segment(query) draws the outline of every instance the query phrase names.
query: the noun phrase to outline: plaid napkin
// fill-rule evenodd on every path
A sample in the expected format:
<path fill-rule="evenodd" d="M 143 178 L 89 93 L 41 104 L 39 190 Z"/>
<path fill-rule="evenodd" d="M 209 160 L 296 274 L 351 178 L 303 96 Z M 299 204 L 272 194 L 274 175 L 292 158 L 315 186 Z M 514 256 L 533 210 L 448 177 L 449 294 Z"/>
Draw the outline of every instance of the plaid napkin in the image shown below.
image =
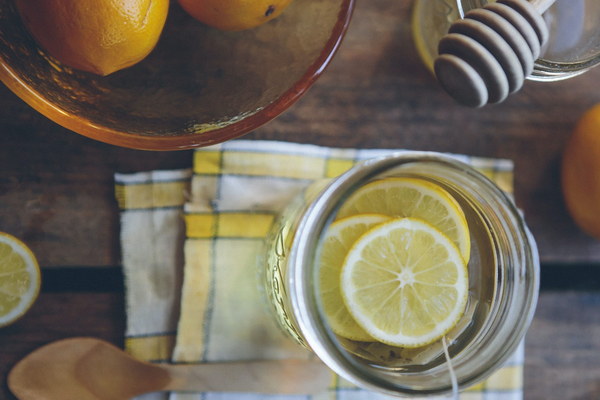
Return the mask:
<path fill-rule="evenodd" d="M 277 215 L 295 195 L 316 179 L 336 177 L 358 161 L 392 153 L 392 150 L 364 150 L 331 148 L 279 142 L 235 140 L 211 147 L 195 150 L 192 170 L 155 171 L 115 175 L 116 195 L 121 211 L 121 242 L 126 292 L 127 320 L 125 348 L 135 357 L 155 362 L 192 363 L 252 359 L 309 358 L 311 354 L 293 342 L 278 328 L 259 291 L 257 281 L 257 259 L 263 249 L 263 240 Z M 523 350 L 522 344 L 505 366 L 484 382 L 460 394 L 462 400 L 522 400 Z M 492 179 L 505 191 L 512 192 L 512 161 L 476 158 L 457 155 L 458 159 L 469 163 Z M 230 393 L 163 393 L 141 396 L 146 399 L 293 400 L 307 397 Z M 349 400 L 390 398 L 357 388 L 332 373 L 331 387 L 322 394 L 308 397 L 313 400 L 328 399 Z"/>

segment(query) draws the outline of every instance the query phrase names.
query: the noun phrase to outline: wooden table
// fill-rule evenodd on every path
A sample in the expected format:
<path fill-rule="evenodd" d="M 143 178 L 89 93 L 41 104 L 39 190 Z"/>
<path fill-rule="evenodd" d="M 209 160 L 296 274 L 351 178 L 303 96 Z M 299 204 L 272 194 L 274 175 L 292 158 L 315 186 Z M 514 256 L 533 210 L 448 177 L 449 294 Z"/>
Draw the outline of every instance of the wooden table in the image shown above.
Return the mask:
<path fill-rule="evenodd" d="M 409 23 L 410 1 L 375 0 L 359 1 L 348 33 L 331 66 L 303 98 L 277 119 L 245 137 L 251 139 L 272 139 L 342 147 L 399 148 L 442 151 L 513 159 L 516 165 L 515 195 L 538 242 L 542 264 L 542 290 L 537 313 L 526 342 L 525 399 L 600 399 L 600 242 L 585 235 L 572 222 L 564 207 L 560 192 L 559 163 L 564 144 L 580 114 L 600 100 L 600 67 L 574 79 L 555 83 L 526 82 L 524 89 L 501 104 L 474 110 L 455 105 L 420 62 L 413 46 Z M 118 241 L 119 219 L 113 192 L 113 173 L 187 167 L 191 165 L 192 151 L 154 153 L 114 147 L 79 136 L 42 117 L 3 86 L 0 90 L 0 229 L 27 241 L 43 266 L 43 292 L 33 308 L 20 322 L 0 330 L 0 373 L 3 378 L 16 361 L 40 345 L 62 338 L 83 335 L 99 337 L 122 346 L 124 327 L 123 292 Z M 4 382 L 0 398 L 12 398 Z"/>

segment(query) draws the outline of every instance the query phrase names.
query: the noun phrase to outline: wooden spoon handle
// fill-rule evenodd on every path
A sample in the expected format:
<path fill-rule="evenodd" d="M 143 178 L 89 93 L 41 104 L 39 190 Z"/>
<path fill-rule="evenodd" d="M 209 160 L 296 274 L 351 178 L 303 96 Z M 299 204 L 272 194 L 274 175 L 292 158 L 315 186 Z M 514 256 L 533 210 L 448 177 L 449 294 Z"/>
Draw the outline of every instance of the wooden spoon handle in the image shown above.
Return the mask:
<path fill-rule="evenodd" d="M 260 393 L 269 394 L 311 394 L 325 391 L 332 378 L 330 370 L 320 361 L 294 360 L 243 361 L 199 364 L 173 365 L 155 364 L 137 360 L 110 343 L 92 338 L 70 338 L 51 343 L 32 352 L 13 367 L 8 377 L 8 385 L 13 393 L 21 400 L 111 400 L 128 399 L 148 392 L 165 391 L 182 391 L 203 392 L 207 391 Z"/>
<path fill-rule="evenodd" d="M 332 372 L 320 361 L 298 360 L 287 359 L 285 360 L 254 361 L 177 365 L 164 367 L 170 375 L 171 381 L 161 390 L 184 391 L 244 392 L 268 394 L 312 394 L 325 392 L 332 378 Z"/>

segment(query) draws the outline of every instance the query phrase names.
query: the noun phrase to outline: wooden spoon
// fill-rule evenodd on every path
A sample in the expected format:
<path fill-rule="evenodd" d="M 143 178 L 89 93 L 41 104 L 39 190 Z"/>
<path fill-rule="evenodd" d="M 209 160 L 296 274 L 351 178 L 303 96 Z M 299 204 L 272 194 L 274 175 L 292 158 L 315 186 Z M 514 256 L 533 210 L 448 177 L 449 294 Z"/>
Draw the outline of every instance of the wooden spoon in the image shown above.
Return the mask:
<path fill-rule="evenodd" d="M 251 361 L 177 365 L 152 364 L 135 359 L 120 349 L 106 342 L 91 338 L 72 338 L 51 343 L 36 350 L 17 363 L 8 376 L 8 387 L 20 400 L 112 400 L 129 399 L 135 396 L 154 391 L 203 391 L 250 392 L 270 394 L 311 394 L 325 391 L 331 379 L 331 371 L 320 361 L 295 360 Z"/>

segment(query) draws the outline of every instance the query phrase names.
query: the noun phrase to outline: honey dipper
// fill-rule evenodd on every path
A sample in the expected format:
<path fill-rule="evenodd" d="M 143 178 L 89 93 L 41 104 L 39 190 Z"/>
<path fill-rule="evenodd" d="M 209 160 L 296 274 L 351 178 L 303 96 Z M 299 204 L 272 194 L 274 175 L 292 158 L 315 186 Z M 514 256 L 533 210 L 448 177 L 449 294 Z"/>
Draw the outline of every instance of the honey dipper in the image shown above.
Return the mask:
<path fill-rule="evenodd" d="M 480 107 L 488 103 L 497 103 L 503 101 L 510 94 L 520 89 L 525 79 L 533 70 L 534 62 L 539 56 L 549 37 L 549 31 L 542 15 L 556 0 L 499 0 L 480 8 L 474 9 L 466 13 L 463 18 L 453 23 L 448 32 L 439 42 L 438 51 L 439 55 L 434 62 L 434 72 L 443 89 L 461 104 L 473 107 Z"/>

